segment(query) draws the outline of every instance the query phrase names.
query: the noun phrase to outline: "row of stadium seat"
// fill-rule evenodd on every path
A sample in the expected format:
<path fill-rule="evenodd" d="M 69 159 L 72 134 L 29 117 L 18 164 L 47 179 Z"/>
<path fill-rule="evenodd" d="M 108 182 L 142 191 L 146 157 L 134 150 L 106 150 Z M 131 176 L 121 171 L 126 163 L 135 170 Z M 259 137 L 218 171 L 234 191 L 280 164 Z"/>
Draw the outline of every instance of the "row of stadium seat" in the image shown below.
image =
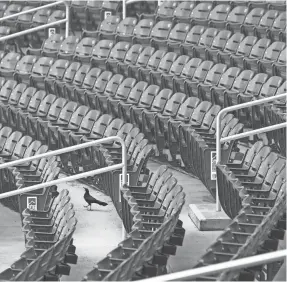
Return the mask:
<path fill-rule="evenodd" d="M 245 69 L 250 69 L 256 72 L 265 72 L 271 75 L 281 75 L 284 79 L 286 72 L 285 68 L 286 60 L 286 44 L 282 42 L 275 42 L 271 43 L 269 39 L 261 39 L 256 42 L 252 36 L 244 37 L 239 34 L 235 34 L 229 39 L 224 47 L 219 47 L 220 37 L 216 37 L 211 45 L 203 40 L 207 37 L 200 38 L 199 46 L 196 42 L 182 45 L 182 52 L 174 49 L 168 50 L 157 50 L 153 47 L 145 47 L 139 44 L 132 45 L 124 41 L 115 44 L 110 40 L 101 40 L 98 42 L 92 38 L 83 38 L 81 41 L 77 38 L 72 36 L 63 41 L 58 35 L 52 36 L 44 42 L 41 49 L 28 49 L 27 54 L 31 55 L 55 57 L 62 59 L 73 60 L 91 64 L 102 68 L 109 64 L 108 68 L 118 72 L 122 73 L 126 76 L 131 75 L 127 68 L 128 65 L 135 65 L 139 67 L 132 72 L 136 71 L 140 68 L 147 67 L 154 70 L 158 68 L 160 63 L 164 56 L 169 61 L 161 64 L 162 71 L 168 72 L 173 64 L 178 65 L 177 75 L 179 76 L 190 60 L 196 58 L 203 60 L 210 60 L 217 63 L 222 63 L 228 66 L 236 66 Z M 3 52 L 0 68 L 15 68 L 20 56 L 16 54 L 11 54 L 3 61 Z M 113 60 L 117 63 L 122 62 L 121 66 L 115 70 L 109 62 Z M 30 62 L 31 69 L 36 60 L 31 58 Z M 173 61 L 180 58 L 183 59 L 176 62 Z M 10 61 L 11 66 L 8 65 Z"/>
<path fill-rule="evenodd" d="M 248 2 L 244 1 L 182 1 L 164 1 L 157 9 L 154 14 L 147 15 L 146 13 L 142 14 L 141 18 L 147 17 L 152 18 L 158 21 L 163 20 L 172 20 L 176 22 L 189 22 L 192 20 L 200 20 L 205 23 L 209 21 L 228 21 L 242 23 L 248 22 L 246 23 L 253 25 L 260 25 L 265 12 L 274 10 L 275 11 L 270 13 L 274 16 L 270 17 L 271 22 L 279 11 L 286 11 L 286 3 L 278 1 L 257 1 Z M 255 23 L 250 19 L 255 12 L 258 16 Z"/>
<path fill-rule="evenodd" d="M 275 41 L 284 38 L 286 31 L 286 13 L 282 13 L 272 22 L 261 26 L 255 25 L 251 25 L 246 23 L 240 24 L 241 23 L 228 22 L 223 25 L 217 20 L 212 24 L 207 25 L 200 20 L 192 21 L 192 23 L 176 23 L 167 20 L 163 20 L 156 22 L 152 19 L 143 19 L 138 22 L 136 18 L 128 17 L 122 20 L 119 16 L 111 16 L 103 20 L 96 31 L 84 31 L 82 32 L 88 36 L 111 39 L 116 37 L 118 41 L 123 40 L 130 41 L 134 38 L 140 40 L 151 38 L 155 40 L 163 39 L 162 40 L 170 38 L 170 41 L 184 41 L 188 33 L 196 26 L 200 26 L 203 30 L 212 28 L 218 30 L 227 30 L 233 33 L 241 33 L 245 36 L 256 36 L 258 39 L 267 37 Z M 266 21 L 271 19 L 270 18 L 269 12 L 261 19 Z M 234 15 L 231 15 L 231 20 L 234 20 Z M 246 7 L 238 7 L 234 9 L 245 8 Z M 251 22 L 254 24 L 254 20 L 252 17 Z M 253 15 L 254 17 L 259 15 Z"/>
<path fill-rule="evenodd" d="M 237 143 L 232 150 L 234 155 L 228 161 L 222 161 L 217 167 L 217 176 L 219 191 L 220 202 L 224 210 L 233 220 L 224 231 L 208 249 L 206 253 L 201 257 L 195 268 L 223 262 L 238 258 L 275 251 L 277 250 L 279 240 L 283 240 L 286 228 L 286 158 L 276 153 L 265 142 L 259 141 L 252 144 Z M 267 280 L 272 280 L 282 263 L 281 261 L 275 262 L 276 268 L 272 270 L 272 265 L 267 265 L 268 271 L 266 274 L 265 265 L 261 265 L 256 268 L 252 267 L 232 273 L 234 276 L 228 271 L 217 274 L 207 275 L 203 277 L 197 277 L 197 281 L 204 281 L 231 280 L 231 277 L 235 277 L 240 281 L 252 281 L 259 278 L 262 274 L 267 275 Z M 268 236 L 264 235 L 268 232 Z"/>

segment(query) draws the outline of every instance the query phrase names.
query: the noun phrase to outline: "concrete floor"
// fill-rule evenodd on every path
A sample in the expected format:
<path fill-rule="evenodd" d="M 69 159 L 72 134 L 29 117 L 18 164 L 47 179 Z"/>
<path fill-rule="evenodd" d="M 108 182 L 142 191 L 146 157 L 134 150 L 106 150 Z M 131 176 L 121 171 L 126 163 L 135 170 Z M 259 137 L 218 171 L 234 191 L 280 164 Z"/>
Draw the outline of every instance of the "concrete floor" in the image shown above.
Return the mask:
<path fill-rule="evenodd" d="M 74 235 L 74 243 L 76 247 L 76 253 L 78 256 L 78 261 L 77 265 L 71 265 L 71 271 L 70 276 L 63 276 L 62 281 L 79 281 L 100 260 L 105 257 L 107 253 L 117 246 L 122 239 L 122 228 L 121 221 L 116 212 L 109 197 L 101 193 L 90 188 L 91 194 L 100 200 L 110 203 L 107 207 L 93 206 L 93 211 L 87 211 L 83 206 L 85 203 L 83 199 L 85 185 L 76 181 L 63 184 L 59 186 L 59 190 L 64 188 L 70 190 L 71 201 L 74 205 L 78 222 L 76 231 Z M 202 232 L 197 229 L 188 216 L 188 205 L 194 203 L 212 203 L 214 201 L 210 194 L 201 182 L 186 174 L 173 170 L 174 175 L 178 180 L 178 184 L 182 185 L 186 194 L 186 202 L 181 214 L 180 218 L 186 231 L 183 247 L 178 247 L 176 256 L 171 256 L 168 263 L 168 272 L 174 272 L 191 268 L 204 253 L 206 249 L 219 235 L 221 231 L 210 231 Z M 20 218 L 18 214 L 0 205 L 0 271 L 8 267 L 17 259 L 24 250 L 24 238 L 20 226 Z M 149 162 L 148 167 L 153 171 L 157 169 L 160 164 L 153 162 Z"/>

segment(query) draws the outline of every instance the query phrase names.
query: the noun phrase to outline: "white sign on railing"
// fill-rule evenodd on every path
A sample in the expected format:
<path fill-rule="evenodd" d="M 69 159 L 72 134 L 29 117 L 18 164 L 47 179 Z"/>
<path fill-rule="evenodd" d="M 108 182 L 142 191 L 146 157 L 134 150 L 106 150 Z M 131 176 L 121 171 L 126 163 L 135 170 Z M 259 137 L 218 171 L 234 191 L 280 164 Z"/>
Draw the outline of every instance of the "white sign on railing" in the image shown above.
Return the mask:
<path fill-rule="evenodd" d="M 37 210 L 37 197 L 27 197 L 27 208 L 31 210 Z"/>
<path fill-rule="evenodd" d="M 158 0 L 158 6 L 160 6 L 164 1 L 165 0 Z"/>
<path fill-rule="evenodd" d="M 49 28 L 48 33 L 48 37 L 50 37 L 52 35 L 56 34 L 56 28 Z"/>
<path fill-rule="evenodd" d="M 105 19 L 111 16 L 112 14 L 112 12 L 110 11 L 105 11 L 104 18 L 105 16 Z"/>
<path fill-rule="evenodd" d="M 211 151 L 211 180 L 216 180 L 216 151 Z"/>
<path fill-rule="evenodd" d="M 119 179 L 120 186 L 122 186 L 123 180 L 123 175 L 121 174 L 119 175 L 120 181 Z M 129 187 L 129 181 L 130 177 L 129 179 L 129 174 L 127 174 L 126 183 Z"/>

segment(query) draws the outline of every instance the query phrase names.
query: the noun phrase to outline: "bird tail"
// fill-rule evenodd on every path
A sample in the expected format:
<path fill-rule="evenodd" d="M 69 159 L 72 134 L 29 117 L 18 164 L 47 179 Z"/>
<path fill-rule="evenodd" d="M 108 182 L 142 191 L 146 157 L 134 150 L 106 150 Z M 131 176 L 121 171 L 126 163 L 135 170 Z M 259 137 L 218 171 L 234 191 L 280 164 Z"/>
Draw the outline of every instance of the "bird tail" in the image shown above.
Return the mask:
<path fill-rule="evenodd" d="M 97 202 L 96 203 L 102 206 L 106 206 L 109 205 L 105 202 L 104 202 L 97 200 Z"/>

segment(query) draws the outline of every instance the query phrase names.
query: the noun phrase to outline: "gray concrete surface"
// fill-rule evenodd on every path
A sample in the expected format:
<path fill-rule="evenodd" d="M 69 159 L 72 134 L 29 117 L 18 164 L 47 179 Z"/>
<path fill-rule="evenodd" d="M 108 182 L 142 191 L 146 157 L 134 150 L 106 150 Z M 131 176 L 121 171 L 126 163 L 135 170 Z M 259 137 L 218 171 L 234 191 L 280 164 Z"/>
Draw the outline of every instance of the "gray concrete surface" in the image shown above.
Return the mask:
<path fill-rule="evenodd" d="M 26 251 L 25 250 L 24 236 L 21 229 L 21 221 L 19 213 L 17 213 L 0 204 L 0 273 L 7 268 L 19 258 L 22 252 Z"/>

